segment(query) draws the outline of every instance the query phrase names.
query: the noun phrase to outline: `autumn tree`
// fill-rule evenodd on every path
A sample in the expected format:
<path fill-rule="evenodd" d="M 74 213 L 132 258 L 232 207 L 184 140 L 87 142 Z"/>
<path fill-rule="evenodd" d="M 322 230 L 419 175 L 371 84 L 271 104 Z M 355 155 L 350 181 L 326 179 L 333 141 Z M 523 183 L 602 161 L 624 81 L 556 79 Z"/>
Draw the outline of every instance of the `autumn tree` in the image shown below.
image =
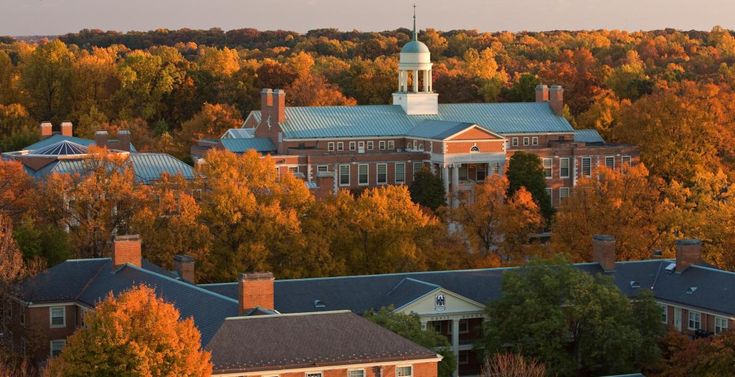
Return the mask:
<path fill-rule="evenodd" d="M 512 260 L 525 256 L 522 248 L 527 242 L 531 233 L 538 230 L 543 222 L 539 209 L 528 191 L 523 186 L 510 196 L 508 196 L 508 180 L 498 175 L 493 175 L 486 178 L 484 183 L 476 185 L 474 195 L 461 201 L 458 208 L 451 210 L 450 218 L 458 223 L 463 233 L 479 257 L 479 263 L 492 265 L 498 262 L 506 263 Z M 496 262 L 492 263 L 493 258 Z"/>
<path fill-rule="evenodd" d="M 177 140 L 180 145 L 177 155 L 182 158 L 190 153 L 189 149 L 192 144 L 201 139 L 206 138 L 218 138 L 229 129 L 242 127 L 243 121 L 240 112 L 232 106 L 221 104 L 211 104 L 205 103 L 200 111 L 191 119 L 182 124 L 181 129 L 176 135 Z"/>
<path fill-rule="evenodd" d="M 534 263 L 503 275 L 502 296 L 488 305 L 482 344 L 487 355 L 499 352 L 511 352 L 535 359 L 545 365 L 549 374 L 563 376 L 620 374 L 640 371 L 643 366 L 656 362 L 661 355 L 655 339 L 663 334 L 664 329 L 660 321 L 660 309 L 649 292 L 644 292 L 632 301 L 623 295 L 609 277 L 598 274 L 594 275 L 581 271 L 570 265 L 558 262 L 546 263 Z"/>
<path fill-rule="evenodd" d="M 72 64 L 75 60 L 75 56 L 64 43 L 56 39 L 49 42 L 43 43 L 36 47 L 23 63 L 22 68 L 22 83 L 30 98 L 30 110 L 37 119 L 58 121 L 65 120 L 72 108 Z"/>
<path fill-rule="evenodd" d="M 511 196 L 523 186 L 532 196 L 534 201 L 538 206 L 547 222 L 550 220 L 554 210 L 551 204 L 551 199 L 546 191 L 546 180 L 544 175 L 544 171 L 541 159 L 536 154 L 524 152 L 515 152 L 511 157 L 509 161 L 506 173 L 509 182 L 508 187 L 508 195 Z"/>
<path fill-rule="evenodd" d="M 44 374 L 50 377 L 68 377 L 98 375 L 150 376 L 155 377 L 172 376 L 206 377 L 213 372 L 209 353 L 201 349 L 200 333 L 195 326 L 192 318 L 183 319 L 176 308 L 158 297 L 153 289 L 145 286 L 139 286 L 121 293 L 116 297 L 110 295 L 85 316 L 85 326 L 78 329 L 67 341 L 66 345 L 59 356 L 51 360 Z"/>
<path fill-rule="evenodd" d="M 546 369 L 544 365 L 532 359 L 528 359 L 518 354 L 503 354 L 499 353 L 491 356 L 486 361 L 482 370 L 481 377 L 546 377 Z"/>
<path fill-rule="evenodd" d="M 0 213 L 8 216 L 17 221 L 23 213 L 31 209 L 36 198 L 36 184 L 33 179 L 27 174 L 23 165 L 19 162 L 0 159 Z"/>
<path fill-rule="evenodd" d="M 447 338 L 430 328 L 422 329 L 422 324 L 417 314 L 411 314 L 395 313 L 393 307 L 384 307 L 377 311 L 371 310 L 365 313 L 365 318 L 391 331 L 420 345 L 433 350 L 440 354 L 443 358 L 438 367 L 438 377 L 449 377 L 453 375 L 457 365 L 456 357 Z"/>

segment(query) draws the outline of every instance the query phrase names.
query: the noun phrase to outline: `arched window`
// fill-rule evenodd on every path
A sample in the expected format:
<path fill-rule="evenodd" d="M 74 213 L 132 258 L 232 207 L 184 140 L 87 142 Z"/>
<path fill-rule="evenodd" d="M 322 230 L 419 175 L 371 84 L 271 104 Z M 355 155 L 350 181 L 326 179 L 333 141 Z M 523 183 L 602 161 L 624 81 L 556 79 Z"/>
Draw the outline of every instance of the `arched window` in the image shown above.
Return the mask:
<path fill-rule="evenodd" d="M 480 150 L 478 146 L 477 145 L 473 145 L 470 150 L 470 153 L 476 153 L 480 152 Z"/>

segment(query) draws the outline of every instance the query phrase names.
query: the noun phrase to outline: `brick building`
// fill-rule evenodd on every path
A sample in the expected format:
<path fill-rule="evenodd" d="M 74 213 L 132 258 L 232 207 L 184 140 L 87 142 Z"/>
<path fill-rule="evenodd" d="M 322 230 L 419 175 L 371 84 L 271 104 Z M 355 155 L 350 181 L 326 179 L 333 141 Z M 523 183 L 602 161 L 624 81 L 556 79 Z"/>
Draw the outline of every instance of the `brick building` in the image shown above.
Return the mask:
<path fill-rule="evenodd" d="M 414 27 L 414 38 L 401 49 L 396 92 L 391 105 L 310 107 L 291 107 L 286 105 L 286 93 L 282 90 L 263 89 L 261 93 L 261 109 L 248 115 L 242 128 L 230 130 L 218 140 L 202 140 L 191 149 L 194 159 L 202 158 L 209 148 L 223 148 L 240 154 L 250 149 L 273 156 L 280 171 L 289 170 L 304 180 L 319 195 L 327 195 L 341 189 L 355 190 L 387 184 L 410 184 L 416 172 L 425 167 L 442 176 L 447 194 L 455 198 L 492 174 L 503 174 L 508 159 L 517 151 L 533 152 L 542 158 L 548 181 L 548 190 L 554 206 L 567 197 L 579 178 L 591 176 L 593 170 L 600 165 L 616 168 L 636 163 L 639 151 L 633 146 L 606 143 L 595 130 L 575 130 L 563 116 L 564 92 L 560 86 L 539 85 L 536 89 L 536 101 L 529 103 L 487 103 L 439 104 L 439 94 L 433 91 L 431 58 L 428 46 L 417 40 Z"/>

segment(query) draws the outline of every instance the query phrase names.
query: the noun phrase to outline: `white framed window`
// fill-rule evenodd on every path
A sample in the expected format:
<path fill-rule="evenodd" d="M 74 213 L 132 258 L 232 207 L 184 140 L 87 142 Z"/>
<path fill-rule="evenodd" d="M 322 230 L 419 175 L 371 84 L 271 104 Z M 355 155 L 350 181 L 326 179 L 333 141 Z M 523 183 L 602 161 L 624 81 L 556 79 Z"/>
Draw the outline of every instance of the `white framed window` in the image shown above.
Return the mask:
<path fill-rule="evenodd" d="M 385 163 L 380 163 L 376 164 L 376 183 L 379 184 L 386 184 L 387 182 L 387 164 Z"/>
<path fill-rule="evenodd" d="M 55 357 L 59 355 L 66 344 L 66 340 L 64 339 L 58 339 L 54 340 L 50 340 L 50 355 L 51 357 Z"/>
<path fill-rule="evenodd" d="M 386 148 L 386 142 L 384 140 L 380 140 L 379 143 L 379 150 L 385 150 Z"/>
<path fill-rule="evenodd" d="M 726 331 L 729 327 L 729 322 L 727 318 L 723 317 L 715 316 L 714 324 L 714 328 L 715 334 L 721 334 L 721 333 Z"/>
<path fill-rule="evenodd" d="M 368 140 L 370 141 L 367 141 L 367 150 L 373 150 L 374 148 L 374 142 L 372 140 Z"/>
<path fill-rule="evenodd" d="M 356 149 L 356 142 L 354 141 L 350 141 L 349 144 L 349 150 L 351 151 L 355 151 Z"/>
<path fill-rule="evenodd" d="M 334 151 L 335 149 L 335 143 L 333 142 L 328 142 L 327 145 L 327 150 L 330 151 Z"/>
<path fill-rule="evenodd" d="M 569 178 L 570 174 L 570 159 L 567 157 L 563 158 L 560 158 L 560 178 Z"/>
<path fill-rule="evenodd" d="M 569 197 L 570 192 L 570 188 L 568 187 L 561 187 L 559 190 L 559 202 L 561 203 Z"/>
<path fill-rule="evenodd" d="M 344 143 L 342 142 L 337 142 L 337 151 L 343 151 L 344 149 Z"/>
<path fill-rule="evenodd" d="M 65 314 L 66 308 L 62 306 L 60 307 L 49 307 L 49 323 L 51 328 L 61 328 L 66 327 Z"/>
<path fill-rule="evenodd" d="M 696 330 L 701 329 L 701 313 L 696 311 L 689 311 L 688 314 L 688 328 L 691 330 Z"/>
<path fill-rule="evenodd" d="M 422 142 L 420 142 L 418 146 L 418 150 L 420 151 L 424 151 L 424 143 Z"/>
<path fill-rule="evenodd" d="M 664 304 L 659 304 L 659 306 L 661 310 L 661 322 L 665 324 L 669 323 L 668 322 L 668 306 Z"/>
<path fill-rule="evenodd" d="M 553 190 L 554 189 L 546 187 L 548 188 L 545 188 L 546 193 L 551 200 L 553 200 Z"/>
<path fill-rule="evenodd" d="M 531 138 L 531 143 L 533 146 L 537 146 L 539 143 L 539 138 L 536 136 L 535 136 Z"/>
<path fill-rule="evenodd" d="M 530 145 L 530 138 L 528 137 L 524 137 L 523 140 L 523 145 L 526 146 Z"/>
<path fill-rule="evenodd" d="M 358 149 L 364 149 L 365 147 L 365 142 L 363 141 L 358 141 Z"/>
<path fill-rule="evenodd" d="M 519 143 L 518 137 L 514 137 L 510 140 L 512 140 L 511 143 L 512 146 L 516 147 L 520 144 Z"/>
<path fill-rule="evenodd" d="M 417 140 L 413 140 L 412 143 L 412 148 L 413 150 L 417 150 L 418 149 L 417 144 Z"/>
<path fill-rule="evenodd" d="M 306 375 L 304 376 L 309 377 L 323 377 L 323 373 L 321 372 L 308 372 L 304 374 Z"/>
<path fill-rule="evenodd" d="M 582 157 L 581 160 L 582 175 L 585 177 L 591 177 L 591 157 Z"/>
<path fill-rule="evenodd" d="M 553 159 L 551 158 L 543 158 L 543 162 L 544 176 L 547 179 L 551 179 L 553 175 L 553 170 L 552 172 L 553 166 Z"/>
<path fill-rule="evenodd" d="M 339 185 L 342 186 L 349 186 L 350 184 L 350 165 L 348 164 L 343 164 L 339 165 Z"/>
<path fill-rule="evenodd" d="M 614 169 L 615 167 L 615 157 L 613 156 L 606 156 L 605 159 L 605 166 L 610 169 Z"/>
<path fill-rule="evenodd" d="M 395 148 L 395 144 L 394 140 L 388 140 L 387 143 L 387 149 L 390 150 L 394 150 Z"/>
<path fill-rule="evenodd" d="M 416 174 L 422 170 L 423 166 L 423 162 L 414 162 L 413 165 L 413 175 L 415 179 Z"/>
<path fill-rule="evenodd" d="M 631 165 L 631 156 L 622 156 L 621 159 L 621 163 L 623 167 L 630 167 Z"/>
<path fill-rule="evenodd" d="M 367 164 L 359 164 L 358 167 L 358 185 L 364 186 L 369 184 L 369 165 Z"/>
<path fill-rule="evenodd" d="M 398 366 L 396 369 L 396 376 L 399 377 L 413 377 L 413 371 L 412 366 Z"/>
<path fill-rule="evenodd" d="M 295 175 L 295 174 L 299 173 L 299 167 L 297 166 L 290 166 L 292 167 L 288 167 L 288 169 L 291 173 Z"/>
<path fill-rule="evenodd" d="M 395 183 L 397 184 L 401 184 L 405 183 L 405 163 L 403 162 L 399 162 L 395 163 Z"/>
<path fill-rule="evenodd" d="M 317 165 L 317 173 L 328 173 L 329 171 L 329 166 L 327 165 Z"/>
<path fill-rule="evenodd" d="M 348 377 L 364 377 L 366 376 L 365 371 L 364 369 L 356 369 L 352 370 L 349 370 L 348 373 Z"/>

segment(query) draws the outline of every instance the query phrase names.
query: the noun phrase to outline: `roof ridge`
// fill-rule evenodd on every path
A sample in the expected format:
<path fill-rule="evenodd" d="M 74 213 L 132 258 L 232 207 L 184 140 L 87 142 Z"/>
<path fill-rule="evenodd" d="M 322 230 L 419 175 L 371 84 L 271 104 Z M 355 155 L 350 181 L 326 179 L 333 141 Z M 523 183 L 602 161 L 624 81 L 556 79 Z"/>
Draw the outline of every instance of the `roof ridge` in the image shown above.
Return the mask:
<path fill-rule="evenodd" d="M 231 298 L 209 290 L 202 288 L 195 284 L 193 284 L 161 274 L 157 272 L 153 271 L 131 264 L 127 264 L 122 267 L 127 267 L 135 269 L 142 272 L 158 276 L 176 283 L 180 284 L 184 286 L 190 287 L 196 290 L 225 300 L 229 302 L 236 303 L 240 303 L 236 300 Z M 123 269 L 122 268 L 117 270 L 119 271 Z"/>
<path fill-rule="evenodd" d="M 102 270 L 106 265 L 106 263 L 101 263 L 97 270 L 94 274 L 85 284 L 79 292 L 75 297 L 74 300 L 77 301 L 81 301 L 80 298 L 83 294 L 99 276 Z M 111 258 L 104 258 L 108 260 L 111 264 L 112 262 Z"/>
<path fill-rule="evenodd" d="M 264 318 L 292 317 L 307 316 L 321 315 L 328 314 L 344 314 L 348 313 L 353 314 L 350 310 L 334 310 L 332 311 L 304 312 L 292 313 L 270 314 L 265 315 L 249 316 L 244 316 L 226 317 L 225 320 L 255 319 Z"/>

